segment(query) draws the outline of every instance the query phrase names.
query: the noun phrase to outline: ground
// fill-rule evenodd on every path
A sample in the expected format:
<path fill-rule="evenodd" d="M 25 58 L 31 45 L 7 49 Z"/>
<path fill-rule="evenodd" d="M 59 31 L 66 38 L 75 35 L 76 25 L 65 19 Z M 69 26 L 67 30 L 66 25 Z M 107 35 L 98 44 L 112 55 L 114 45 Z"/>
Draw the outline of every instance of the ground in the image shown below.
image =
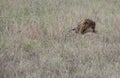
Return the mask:
<path fill-rule="evenodd" d="M 0 78 L 120 78 L 120 22 L 120 1 L 118 0 L 0 0 Z M 96 34 L 92 33 L 88 33 L 84 35 L 76 34 L 72 32 L 67 32 L 71 29 L 76 26 L 80 19 L 84 19 L 85 18 L 89 18 L 93 19 L 96 23 L 96 28 L 97 32 Z"/>

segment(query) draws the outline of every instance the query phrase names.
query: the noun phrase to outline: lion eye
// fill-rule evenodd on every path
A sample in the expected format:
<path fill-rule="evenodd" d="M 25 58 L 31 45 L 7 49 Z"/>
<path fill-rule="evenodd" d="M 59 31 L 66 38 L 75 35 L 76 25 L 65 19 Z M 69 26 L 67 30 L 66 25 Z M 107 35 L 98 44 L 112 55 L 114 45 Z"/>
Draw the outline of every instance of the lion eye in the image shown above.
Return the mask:
<path fill-rule="evenodd" d="M 85 21 L 84 24 L 87 24 L 89 22 Z"/>

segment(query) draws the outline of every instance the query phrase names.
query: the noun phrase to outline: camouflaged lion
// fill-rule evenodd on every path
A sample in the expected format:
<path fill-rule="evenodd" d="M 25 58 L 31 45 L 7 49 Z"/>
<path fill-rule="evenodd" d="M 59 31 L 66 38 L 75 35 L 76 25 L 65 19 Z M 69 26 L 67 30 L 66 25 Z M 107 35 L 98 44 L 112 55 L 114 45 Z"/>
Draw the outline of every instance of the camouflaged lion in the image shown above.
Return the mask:
<path fill-rule="evenodd" d="M 90 29 L 91 28 L 93 33 L 94 31 L 95 33 L 95 28 L 96 24 L 93 20 L 89 19 L 83 19 L 85 20 L 81 20 L 78 24 L 77 27 L 73 28 L 72 30 L 76 32 L 77 33 L 81 32 L 79 33 L 83 34 L 86 33 L 87 29 Z"/>

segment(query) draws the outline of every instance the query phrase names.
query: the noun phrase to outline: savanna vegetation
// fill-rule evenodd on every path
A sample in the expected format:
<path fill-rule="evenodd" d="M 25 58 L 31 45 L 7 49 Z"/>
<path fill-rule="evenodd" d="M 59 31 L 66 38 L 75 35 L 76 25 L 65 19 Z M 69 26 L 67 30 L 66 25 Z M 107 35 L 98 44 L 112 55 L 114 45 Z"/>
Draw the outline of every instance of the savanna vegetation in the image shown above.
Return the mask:
<path fill-rule="evenodd" d="M 0 0 L 0 78 L 120 78 L 120 0 Z M 68 31 L 75 27 L 80 20 L 85 18 L 90 18 L 96 22 L 96 27 L 97 33 L 95 34 L 90 32 L 83 35 L 79 34 L 75 34 L 74 32 Z"/>

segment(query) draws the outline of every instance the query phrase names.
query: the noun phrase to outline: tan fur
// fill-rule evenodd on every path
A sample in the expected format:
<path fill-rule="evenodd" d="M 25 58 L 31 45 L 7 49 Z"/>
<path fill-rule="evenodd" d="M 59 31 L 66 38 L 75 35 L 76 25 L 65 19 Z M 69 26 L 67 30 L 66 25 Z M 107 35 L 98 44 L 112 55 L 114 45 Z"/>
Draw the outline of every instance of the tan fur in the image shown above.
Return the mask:
<path fill-rule="evenodd" d="M 78 24 L 77 27 L 76 27 L 73 29 L 71 30 L 73 30 L 77 33 L 81 32 L 79 33 L 84 34 L 85 33 L 87 29 L 91 28 L 93 31 L 94 33 L 95 31 L 95 29 L 96 23 L 90 19 L 83 19 L 85 20 L 81 20 Z"/>

